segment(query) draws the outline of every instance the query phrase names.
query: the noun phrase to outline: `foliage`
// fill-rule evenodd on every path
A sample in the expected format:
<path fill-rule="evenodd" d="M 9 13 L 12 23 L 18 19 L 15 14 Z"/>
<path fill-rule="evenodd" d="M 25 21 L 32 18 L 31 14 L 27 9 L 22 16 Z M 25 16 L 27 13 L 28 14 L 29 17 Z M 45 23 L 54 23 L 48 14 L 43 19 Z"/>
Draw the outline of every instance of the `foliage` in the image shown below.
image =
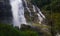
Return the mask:
<path fill-rule="evenodd" d="M 25 31 L 22 31 L 18 30 L 12 26 L 11 26 L 7 24 L 0 24 L 0 36 L 38 36 L 38 33 L 34 31 L 29 30 Z"/>
<path fill-rule="evenodd" d="M 43 12 L 44 13 L 48 21 L 47 22 L 48 22 L 48 25 L 50 25 L 51 26 L 51 28 L 54 34 L 57 34 L 55 32 L 59 32 L 60 33 L 59 29 L 60 30 L 59 26 L 60 27 L 60 0 L 48 0 L 48 1 L 47 0 L 33 0 L 34 1 L 34 3 L 32 3 L 36 5 L 37 3 L 38 6 Z M 41 7 L 41 6 L 43 6 Z M 47 2 L 46 1 L 47 1 Z M 49 2 L 48 2 L 49 1 Z"/>
<path fill-rule="evenodd" d="M 33 4 L 38 6 L 40 9 L 46 5 L 47 5 L 52 1 L 50 0 L 32 0 L 32 2 Z"/>
<path fill-rule="evenodd" d="M 58 13 L 53 13 L 52 16 L 53 22 L 54 24 L 53 25 L 55 26 L 53 27 L 55 31 L 60 32 L 60 14 Z"/>
<path fill-rule="evenodd" d="M 39 8 L 43 10 L 43 9 L 48 11 L 59 12 L 60 10 L 60 0 L 32 0 L 32 2 L 33 4 L 38 6 Z"/>
<path fill-rule="evenodd" d="M 51 31 L 51 27 L 43 24 L 35 24 L 34 22 L 33 26 L 36 26 L 41 35 L 44 36 L 51 36 L 50 29 Z M 43 34 L 41 34 L 41 33 L 42 33 Z"/>

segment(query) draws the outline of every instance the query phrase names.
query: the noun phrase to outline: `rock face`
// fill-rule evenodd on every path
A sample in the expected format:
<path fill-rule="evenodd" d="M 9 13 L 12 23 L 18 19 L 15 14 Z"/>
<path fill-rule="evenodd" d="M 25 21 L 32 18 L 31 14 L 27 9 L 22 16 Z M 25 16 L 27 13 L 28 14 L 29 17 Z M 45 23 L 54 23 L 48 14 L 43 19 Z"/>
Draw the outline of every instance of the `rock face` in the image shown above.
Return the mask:
<path fill-rule="evenodd" d="M 37 23 L 38 21 L 38 19 L 37 12 L 34 12 L 33 10 L 33 6 L 31 2 L 30 1 L 32 0 L 26 0 L 27 2 L 27 7 L 26 5 L 23 0 L 25 11 L 25 15 L 27 22 L 32 22 Z M 28 11 L 26 7 L 30 8 L 29 9 Z"/>
<path fill-rule="evenodd" d="M 26 0 L 27 6 L 24 2 L 25 8 L 25 16 L 28 22 L 29 21 L 35 23 L 39 23 L 39 21 L 42 22 L 43 20 L 43 16 L 40 14 L 42 14 L 39 8 L 35 5 L 30 2 L 33 0 L 28 0 L 30 1 Z"/>
<path fill-rule="evenodd" d="M 10 19 L 12 18 L 11 7 L 9 3 L 9 0 L 0 0 L 0 22 L 7 23 L 11 23 L 12 20 Z"/>

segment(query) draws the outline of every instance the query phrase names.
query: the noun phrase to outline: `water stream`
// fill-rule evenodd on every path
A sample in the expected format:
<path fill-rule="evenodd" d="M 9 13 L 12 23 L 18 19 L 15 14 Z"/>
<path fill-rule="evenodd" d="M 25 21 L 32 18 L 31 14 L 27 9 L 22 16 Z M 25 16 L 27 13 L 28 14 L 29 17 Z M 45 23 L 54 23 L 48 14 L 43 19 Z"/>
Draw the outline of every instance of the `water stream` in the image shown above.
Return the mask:
<path fill-rule="evenodd" d="M 14 26 L 18 26 L 20 29 L 21 25 L 22 24 L 27 24 L 26 21 L 25 17 L 24 16 L 24 9 L 22 0 L 10 0 L 10 3 L 12 8 L 13 20 L 13 24 Z"/>

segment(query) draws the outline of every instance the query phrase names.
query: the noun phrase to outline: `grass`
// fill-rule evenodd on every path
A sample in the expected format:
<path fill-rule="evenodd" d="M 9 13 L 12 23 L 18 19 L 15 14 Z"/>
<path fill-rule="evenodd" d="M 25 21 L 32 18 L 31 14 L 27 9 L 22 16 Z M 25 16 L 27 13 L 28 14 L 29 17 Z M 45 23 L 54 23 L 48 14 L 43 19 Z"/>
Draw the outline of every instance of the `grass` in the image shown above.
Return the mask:
<path fill-rule="evenodd" d="M 51 27 L 43 24 L 33 24 L 33 26 L 38 27 L 38 30 L 39 28 L 41 33 L 42 31 L 43 35 L 44 36 L 51 36 L 50 30 L 51 32 L 50 28 L 51 30 Z"/>
<path fill-rule="evenodd" d="M 6 24 L 0 24 L 0 36 L 38 36 L 38 33 L 34 31 L 29 30 L 23 31 L 21 31 L 17 29 L 10 25 Z"/>

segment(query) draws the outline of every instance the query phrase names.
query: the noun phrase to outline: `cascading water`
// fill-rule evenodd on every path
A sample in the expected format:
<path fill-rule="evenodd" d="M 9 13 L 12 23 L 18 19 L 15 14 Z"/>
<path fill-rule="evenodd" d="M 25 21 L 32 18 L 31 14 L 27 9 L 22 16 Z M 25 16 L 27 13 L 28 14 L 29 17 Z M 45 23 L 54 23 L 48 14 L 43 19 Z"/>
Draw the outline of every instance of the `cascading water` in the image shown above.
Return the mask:
<path fill-rule="evenodd" d="M 45 18 L 45 17 L 41 12 L 39 8 L 37 6 L 38 13 L 37 13 L 39 20 L 40 25 L 41 24 Z"/>
<path fill-rule="evenodd" d="M 34 5 L 32 5 L 33 7 L 33 11 L 36 12 L 36 9 Z"/>
<path fill-rule="evenodd" d="M 29 8 L 28 7 L 26 0 L 24 0 L 25 5 L 28 11 L 31 12 Z"/>
<path fill-rule="evenodd" d="M 14 26 L 18 26 L 20 29 L 21 25 L 22 24 L 27 24 L 26 21 L 25 17 L 24 16 L 24 9 L 22 0 L 10 0 L 10 3 L 12 8 L 13 20 L 13 24 Z"/>
<path fill-rule="evenodd" d="M 25 4 L 26 8 L 30 14 L 31 17 L 31 12 L 29 8 L 28 9 L 27 1 L 25 0 L 23 0 Z"/>
<path fill-rule="evenodd" d="M 31 5 L 33 6 L 33 11 L 36 12 L 38 11 L 37 15 L 38 15 L 39 22 L 41 25 L 42 21 L 46 18 L 45 17 L 41 12 L 39 8 L 34 6 L 35 5 Z M 36 11 L 36 9 L 37 9 L 37 10 Z"/>
<path fill-rule="evenodd" d="M 37 8 L 37 9 L 40 15 L 45 19 L 45 17 L 42 13 L 38 7 Z"/>
<path fill-rule="evenodd" d="M 26 21 L 25 17 L 24 16 L 24 10 L 23 1 L 24 1 L 25 6 L 28 11 L 30 14 L 31 17 L 31 12 L 32 12 L 29 8 L 26 0 L 14 0 L 10 0 L 10 3 L 12 8 L 13 20 L 13 24 L 14 26 L 18 26 L 20 29 L 22 23 L 23 24 L 27 24 Z M 32 4 L 33 8 L 33 11 L 37 13 L 39 19 L 39 20 L 40 25 L 43 20 L 44 17 L 45 19 L 45 17 L 41 12 L 39 8 L 33 5 Z M 36 9 L 37 9 L 37 10 L 36 11 Z M 37 12 L 37 11 L 38 11 L 39 12 Z"/>

